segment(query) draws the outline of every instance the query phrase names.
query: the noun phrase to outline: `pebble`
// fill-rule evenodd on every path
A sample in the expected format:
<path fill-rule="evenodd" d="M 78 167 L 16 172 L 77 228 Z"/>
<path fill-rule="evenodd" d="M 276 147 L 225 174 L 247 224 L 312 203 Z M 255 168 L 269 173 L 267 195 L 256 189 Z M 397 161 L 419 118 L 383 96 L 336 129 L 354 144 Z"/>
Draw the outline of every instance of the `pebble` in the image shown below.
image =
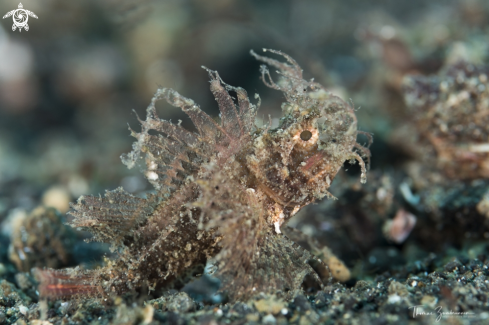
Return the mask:
<path fill-rule="evenodd" d="M 302 311 L 306 311 L 311 309 L 311 307 L 310 303 L 307 298 L 303 295 L 299 295 L 295 297 L 294 302 L 295 306 Z"/>
<path fill-rule="evenodd" d="M 63 302 L 58 309 L 59 312 L 63 315 L 64 315 L 68 312 L 70 305 L 70 303 L 68 302 Z"/>
<path fill-rule="evenodd" d="M 254 301 L 254 305 L 256 309 L 260 312 L 274 314 L 278 314 L 286 306 L 283 300 L 279 299 L 278 299 L 274 296 L 272 296 L 267 298 Z"/>
<path fill-rule="evenodd" d="M 263 318 L 263 324 L 276 324 L 276 320 L 274 316 L 270 314 L 269 314 L 264 317 Z"/>
<path fill-rule="evenodd" d="M 70 195 L 66 189 L 59 186 L 55 186 L 48 189 L 44 194 L 42 199 L 43 204 L 47 207 L 53 207 L 62 213 L 66 213 L 70 208 L 69 204 L 71 199 Z"/>
<path fill-rule="evenodd" d="M 19 312 L 24 315 L 26 315 L 28 311 L 28 308 L 25 306 L 21 305 L 17 308 L 19 308 Z"/>
<path fill-rule="evenodd" d="M 235 303 L 231 310 L 231 312 L 241 318 L 242 318 L 248 314 L 252 313 L 253 311 L 253 309 L 245 303 L 241 302 L 236 302 L 238 303 Z"/>
<path fill-rule="evenodd" d="M 456 260 L 446 264 L 444 268 L 446 272 L 452 272 L 456 271 L 459 273 L 464 273 L 466 270 L 465 266 L 460 263 L 460 262 Z"/>
<path fill-rule="evenodd" d="M 420 301 L 422 305 L 425 305 L 433 308 L 435 307 L 438 300 L 437 298 L 430 295 L 425 295 Z"/>
<path fill-rule="evenodd" d="M 195 309 L 195 305 L 194 300 L 189 297 L 187 293 L 183 292 L 179 292 L 174 296 L 170 299 L 166 306 L 169 311 L 178 312 L 182 313 L 191 311 Z"/>

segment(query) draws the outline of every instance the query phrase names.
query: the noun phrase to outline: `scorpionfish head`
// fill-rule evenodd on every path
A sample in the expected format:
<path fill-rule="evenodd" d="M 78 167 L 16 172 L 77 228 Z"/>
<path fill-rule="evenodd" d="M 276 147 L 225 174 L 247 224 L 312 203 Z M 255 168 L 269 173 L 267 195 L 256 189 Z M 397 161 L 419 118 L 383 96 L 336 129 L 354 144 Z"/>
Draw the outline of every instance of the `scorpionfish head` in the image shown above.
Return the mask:
<path fill-rule="evenodd" d="M 356 143 L 357 133 L 357 121 L 353 108 L 339 97 L 333 95 L 316 83 L 303 80 L 296 69 L 279 66 L 271 62 L 282 70 L 282 78 L 278 83 L 264 82 L 271 87 L 283 91 L 287 100 L 282 106 L 283 114 L 277 129 L 266 130 L 254 139 L 253 153 L 247 157 L 247 164 L 256 181 L 256 187 L 268 197 L 275 210 L 279 211 L 285 221 L 301 208 L 317 199 L 332 195 L 327 191 L 331 183 L 345 161 L 359 161 L 362 171 L 361 181 L 365 183 L 366 173 L 365 163 L 357 151 L 365 157 L 369 157 L 368 150 Z M 269 77 L 268 71 L 263 68 L 262 74 Z"/>

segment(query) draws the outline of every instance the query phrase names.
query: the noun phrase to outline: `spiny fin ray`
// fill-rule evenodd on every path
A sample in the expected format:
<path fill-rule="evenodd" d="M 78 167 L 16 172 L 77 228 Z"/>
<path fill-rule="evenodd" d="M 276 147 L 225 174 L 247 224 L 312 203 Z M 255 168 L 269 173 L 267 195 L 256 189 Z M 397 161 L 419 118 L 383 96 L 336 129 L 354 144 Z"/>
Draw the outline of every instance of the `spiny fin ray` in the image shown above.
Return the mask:
<path fill-rule="evenodd" d="M 79 198 L 76 204 L 72 205 L 73 211 L 69 212 L 74 218 L 70 224 L 72 227 L 85 229 L 94 235 L 93 239 L 102 242 L 116 244 L 120 244 L 122 240 L 130 234 L 133 229 L 142 224 L 153 211 L 157 201 L 156 197 L 152 196 L 148 199 L 138 198 L 126 192 L 120 187 L 112 191 L 106 191 L 105 197 L 89 196 L 83 196 Z"/>

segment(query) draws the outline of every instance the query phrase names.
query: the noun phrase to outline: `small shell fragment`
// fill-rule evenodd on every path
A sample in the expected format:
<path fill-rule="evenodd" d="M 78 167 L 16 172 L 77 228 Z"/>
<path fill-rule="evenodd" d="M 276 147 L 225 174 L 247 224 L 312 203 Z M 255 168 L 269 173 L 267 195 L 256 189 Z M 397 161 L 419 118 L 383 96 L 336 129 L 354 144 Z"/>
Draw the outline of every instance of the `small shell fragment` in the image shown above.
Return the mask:
<path fill-rule="evenodd" d="M 403 243 L 407 238 L 416 224 L 417 218 L 412 214 L 408 212 L 403 209 L 399 209 L 394 218 L 386 222 L 383 229 L 385 236 L 389 239 L 398 244 Z"/>

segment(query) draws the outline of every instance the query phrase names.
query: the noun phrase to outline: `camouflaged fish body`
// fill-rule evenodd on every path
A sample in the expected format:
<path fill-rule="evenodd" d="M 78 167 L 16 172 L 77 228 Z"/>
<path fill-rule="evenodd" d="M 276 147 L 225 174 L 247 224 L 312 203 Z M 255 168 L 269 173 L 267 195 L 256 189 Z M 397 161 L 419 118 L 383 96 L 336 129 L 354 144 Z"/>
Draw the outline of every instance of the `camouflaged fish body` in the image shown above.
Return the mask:
<path fill-rule="evenodd" d="M 193 101 L 168 88 L 159 89 L 150 104 L 140 133 L 131 132 L 136 139 L 132 152 L 121 158 L 130 169 L 142 161 L 145 176 L 157 191 L 145 199 L 137 198 L 120 188 L 106 193 L 104 197 L 83 196 L 74 206 L 72 226 L 91 231 L 94 240 L 110 243 L 117 252 L 117 259 L 109 260 L 103 268 L 88 271 L 72 270 L 64 271 L 38 270 L 41 295 L 52 297 L 79 295 L 119 294 L 144 287 L 152 289 L 166 285 L 193 267 L 211 261 L 217 268 L 217 273 L 232 299 L 244 298 L 258 292 L 272 292 L 298 289 L 308 273 L 321 282 L 310 265 L 312 260 L 322 262 L 286 237 L 281 230 L 282 225 L 304 206 L 329 194 L 328 189 L 336 174 L 346 160 L 358 160 L 362 168 L 362 183 L 365 179 L 366 167 L 360 155 L 367 156 L 369 151 L 356 143 L 357 123 L 353 109 L 344 101 L 330 94 L 320 85 L 302 79 L 302 71 L 295 61 L 281 52 L 268 50 L 287 58 L 288 64 L 251 53 L 259 60 L 278 69 L 281 77 L 277 83 L 272 80 L 266 66 L 262 66 L 262 79 L 269 87 L 282 91 L 287 100 L 283 105 L 283 116 L 277 129 L 257 128 L 254 123 L 258 105 L 251 104 L 245 89 L 226 85 L 216 72 L 207 69 L 211 78 L 210 87 L 221 111 L 219 123 L 202 111 Z M 195 125 L 197 132 L 191 132 L 180 126 L 158 118 L 154 103 L 162 99 L 183 110 Z"/>

